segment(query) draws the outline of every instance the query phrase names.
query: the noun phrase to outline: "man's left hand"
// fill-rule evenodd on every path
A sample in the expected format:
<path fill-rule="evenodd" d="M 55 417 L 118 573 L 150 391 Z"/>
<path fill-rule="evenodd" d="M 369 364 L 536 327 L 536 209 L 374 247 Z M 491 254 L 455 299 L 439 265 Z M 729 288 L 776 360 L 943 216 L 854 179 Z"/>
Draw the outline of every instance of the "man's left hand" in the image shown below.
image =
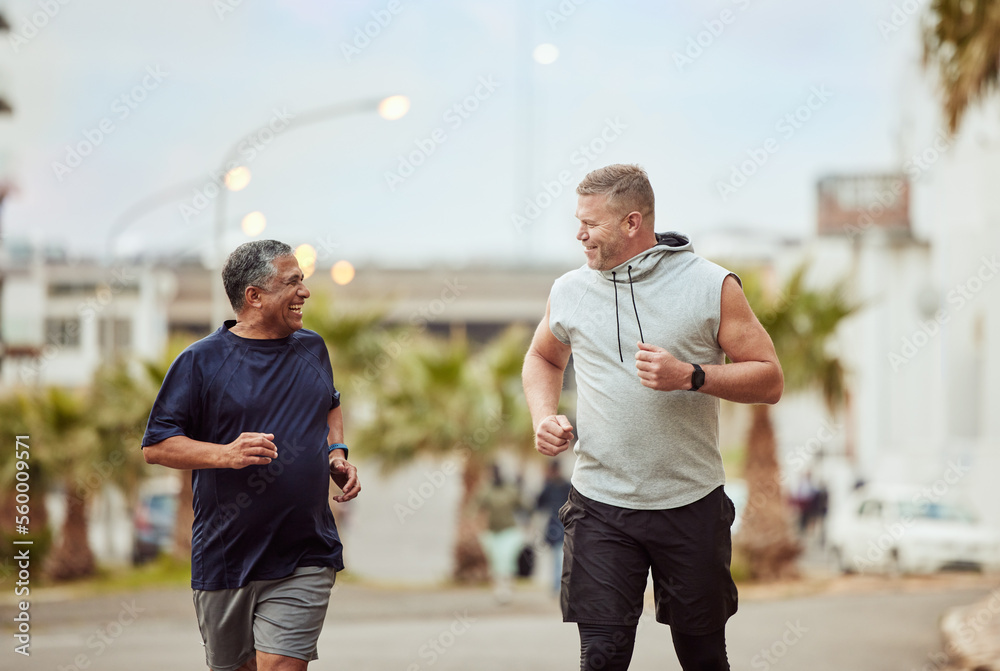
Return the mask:
<path fill-rule="evenodd" d="M 340 456 L 333 456 L 330 460 L 330 471 L 331 477 L 336 485 L 340 487 L 343 493 L 333 497 L 333 500 L 342 503 L 349 501 L 357 497 L 361 490 L 361 487 L 357 475 L 357 469 L 344 458 Z"/>
<path fill-rule="evenodd" d="M 657 346 L 638 342 L 639 351 L 635 355 L 638 374 L 641 384 L 649 388 L 664 391 L 686 390 L 691 388 L 691 376 L 693 369 L 692 365 L 678 360 L 666 350 Z"/>

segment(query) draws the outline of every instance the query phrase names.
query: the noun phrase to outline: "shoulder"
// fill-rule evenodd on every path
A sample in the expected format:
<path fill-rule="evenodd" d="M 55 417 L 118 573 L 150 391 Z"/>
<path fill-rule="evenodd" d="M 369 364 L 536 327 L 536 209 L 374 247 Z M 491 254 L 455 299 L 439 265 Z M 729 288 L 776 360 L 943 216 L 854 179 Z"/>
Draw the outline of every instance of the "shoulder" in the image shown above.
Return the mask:
<path fill-rule="evenodd" d="M 554 298 L 574 295 L 584 293 L 590 285 L 596 281 L 597 277 L 596 271 L 591 270 L 586 264 L 580 267 L 563 274 L 554 281 L 551 292 L 550 297 Z"/>
<path fill-rule="evenodd" d="M 193 343 L 187 347 L 179 354 L 175 360 L 175 365 L 179 362 L 184 362 L 190 365 L 194 365 L 214 358 L 231 350 L 233 345 L 226 340 L 221 333 L 217 331 Z"/>
<path fill-rule="evenodd" d="M 291 337 L 293 342 L 296 342 L 310 349 L 318 347 L 325 348 L 325 340 L 317 333 L 308 329 L 303 328 L 294 332 Z"/>

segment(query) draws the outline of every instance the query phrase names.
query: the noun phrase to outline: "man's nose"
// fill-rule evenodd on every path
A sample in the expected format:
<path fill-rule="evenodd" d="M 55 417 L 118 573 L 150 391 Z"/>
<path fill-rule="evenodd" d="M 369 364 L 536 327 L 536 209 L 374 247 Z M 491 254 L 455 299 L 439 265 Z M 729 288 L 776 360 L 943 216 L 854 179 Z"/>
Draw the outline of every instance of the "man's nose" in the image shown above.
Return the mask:
<path fill-rule="evenodd" d="M 305 298 L 309 298 L 311 294 L 308 288 L 303 284 L 300 288 L 298 292 L 301 297 L 305 299 Z"/>
<path fill-rule="evenodd" d="M 588 238 L 586 228 L 582 223 L 575 238 L 582 241 Z"/>

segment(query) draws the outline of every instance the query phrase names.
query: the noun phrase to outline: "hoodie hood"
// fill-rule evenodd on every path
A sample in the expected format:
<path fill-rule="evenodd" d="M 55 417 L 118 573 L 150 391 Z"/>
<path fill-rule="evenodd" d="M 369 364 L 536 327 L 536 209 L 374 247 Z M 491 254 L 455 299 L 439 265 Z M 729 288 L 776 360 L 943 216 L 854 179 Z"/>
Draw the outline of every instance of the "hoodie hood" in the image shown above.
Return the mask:
<path fill-rule="evenodd" d="M 628 283 L 640 280 L 651 272 L 661 260 L 673 252 L 685 251 L 694 252 L 693 246 L 688 237 L 678 232 L 655 233 L 657 243 L 648 249 L 643 251 L 614 268 L 598 271 L 607 280 L 619 283 Z"/>
<path fill-rule="evenodd" d="M 693 247 L 687 237 L 677 232 L 656 233 L 656 245 L 640 253 L 616 267 L 608 270 L 599 271 L 604 278 L 614 283 L 615 313 L 619 360 L 624 363 L 621 344 L 621 327 L 619 313 L 618 283 L 627 283 L 631 297 L 632 306 L 640 336 L 640 340 L 645 341 L 635 297 L 634 283 L 640 281 L 655 269 L 662 259 L 675 252 L 684 251 L 693 252 Z"/>

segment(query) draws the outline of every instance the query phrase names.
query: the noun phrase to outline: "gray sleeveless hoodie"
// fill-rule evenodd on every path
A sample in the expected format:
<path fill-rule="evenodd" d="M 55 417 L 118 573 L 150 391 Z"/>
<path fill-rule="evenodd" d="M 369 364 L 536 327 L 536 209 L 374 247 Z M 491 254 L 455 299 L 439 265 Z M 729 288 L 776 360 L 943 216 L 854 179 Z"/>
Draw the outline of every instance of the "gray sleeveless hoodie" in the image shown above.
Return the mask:
<path fill-rule="evenodd" d="M 607 271 L 592 270 L 585 265 L 556 279 L 550 294 L 550 329 L 557 339 L 571 346 L 578 390 L 575 451 L 577 458 L 571 484 L 586 497 L 618 507 L 653 510 L 679 507 L 698 500 L 726 481 L 718 441 L 719 399 L 705 394 L 687 391 L 662 392 L 641 386 L 634 360 L 638 340 L 664 348 L 684 363 L 723 364 L 725 356 L 718 343 L 722 283 L 731 272 L 695 254 L 688 238 L 676 232 L 657 234 L 657 244 L 615 268 Z"/>

